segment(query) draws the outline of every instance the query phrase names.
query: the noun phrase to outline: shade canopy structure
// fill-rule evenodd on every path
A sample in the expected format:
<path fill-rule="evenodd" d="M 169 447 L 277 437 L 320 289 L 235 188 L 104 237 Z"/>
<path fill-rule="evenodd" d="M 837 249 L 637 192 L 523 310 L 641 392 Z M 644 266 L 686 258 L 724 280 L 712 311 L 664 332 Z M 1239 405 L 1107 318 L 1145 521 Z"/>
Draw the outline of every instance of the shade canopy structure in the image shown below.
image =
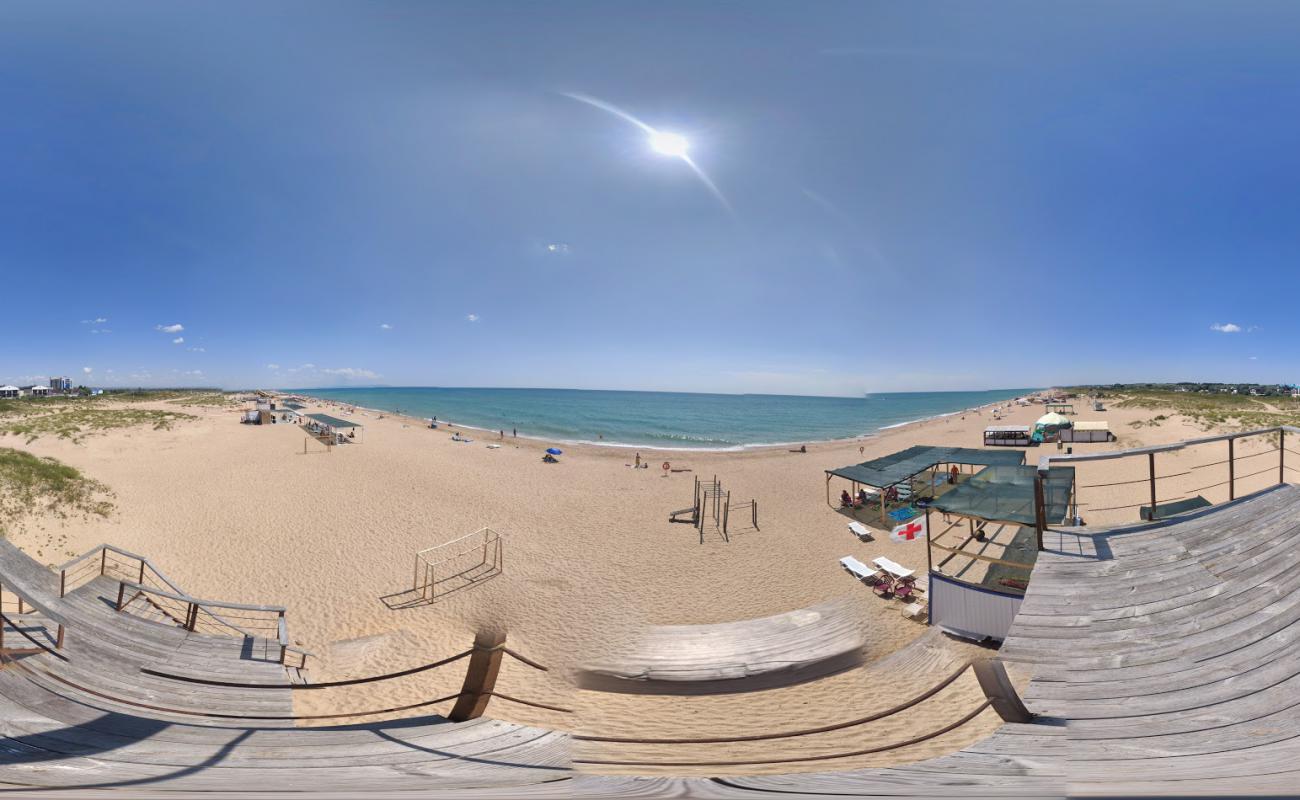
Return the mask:
<path fill-rule="evenodd" d="M 304 415 L 305 417 L 323 425 L 333 428 L 359 428 L 364 427 L 359 423 L 350 421 L 324 414 L 318 413 Z"/>
<path fill-rule="evenodd" d="M 993 522 L 1032 526 L 1036 524 L 1034 483 L 1038 470 L 1032 466 L 1008 465 L 993 465 L 981 471 L 933 501 L 932 507 L 945 513 Z M 1054 466 L 1049 468 L 1044 478 L 1044 500 L 1046 517 L 1048 524 L 1059 524 L 1069 516 L 1076 472 L 1073 467 Z"/>
<path fill-rule="evenodd" d="M 280 407 L 295 410 L 300 410 L 306 407 L 305 405 L 299 403 L 293 402 L 283 402 Z"/>
<path fill-rule="evenodd" d="M 1035 422 L 1036 427 L 1063 427 L 1071 425 L 1070 419 L 1058 413 L 1052 412 L 1044 415 Z"/>
<path fill-rule="evenodd" d="M 826 471 L 827 476 L 832 475 L 872 487 L 885 488 L 901 483 L 940 464 L 954 464 L 988 466 L 1015 466 L 1024 464 L 1024 453 L 1016 451 L 992 451 L 984 449 L 917 445 L 890 455 L 857 464 Z"/>

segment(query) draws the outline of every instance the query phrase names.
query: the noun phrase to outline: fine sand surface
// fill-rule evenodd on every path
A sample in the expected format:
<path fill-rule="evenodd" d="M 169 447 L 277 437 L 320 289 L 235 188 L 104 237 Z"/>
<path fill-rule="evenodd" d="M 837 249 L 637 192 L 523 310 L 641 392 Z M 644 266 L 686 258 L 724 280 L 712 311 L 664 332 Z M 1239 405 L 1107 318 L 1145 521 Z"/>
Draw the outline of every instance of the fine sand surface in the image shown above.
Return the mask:
<path fill-rule="evenodd" d="M 922 693 L 980 651 L 902 617 L 902 601 L 881 599 L 842 570 L 837 559 L 852 554 L 866 563 L 880 554 L 921 571 L 927 565 L 923 543 L 860 542 L 846 531 L 847 518 L 826 502 L 825 470 L 921 444 L 980 447 L 991 410 L 916 423 L 861 440 L 810 445 L 807 454 L 781 448 L 738 452 L 643 452 L 653 468 L 632 470 L 633 450 L 565 445 L 560 464 L 543 464 L 544 443 L 468 430 L 469 444 L 413 420 L 358 410 L 351 418 L 365 425 L 362 442 L 324 450 L 295 425 L 240 426 L 236 409 L 183 408 L 199 418 L 163 431 L 135 428 L 83 440 L 0 438 L 1 444 L 61 459 L 112 488 L 117 508 L 108 519 L 30 520 L 11 535 L 18 544 L 52 564 L 104 542 L 146 555 L 194 597 L 288 606 L 290 635 L 317 656 L 310 665 L 314 682 L 414 667 L 467 649 L 479 628 L 506 629 L 511 647 L 551 668 L 543 674 L 508 658 L 496 689 L 511 696 L 575 709 L 571 715 L 494 699 L 490 717 L 608 736 L 668 737 L 766 733 L 821 725 L 871 714 Z M 867 646 L 865 667 L 798 686 L 759 692 L 685 698 L 618 695 L 573 689 L 573 669 L 632 642 L 644 624 L 709 624 L 771 615 L 840 598 L 859 616 Z M 485 525 L 506 534 L 502 573 L 424 604 L 393 608 L 411 587 L 416 551 L 454 540 Z M 977 706 L 982 698 L 969 673 L 943 693 L 880 725 L 781 746 L 797 754 L 845 751 L 939 729 Z M 460 666 L 357 688 L 297 693 L 298 714 L 334 713 L 391 707 L 455 693 L 464 673 Z M 1144 458 L 1092 463 L 1080 469 L 1080 484 L 1121 483 L 1080 491 L 1081 514 L 1089 524 L 1136 520 L 1137 508 L 1104 509 L 1147 501 Z M 716 475 L 735 500 L 758 500 L 759 531 L 739 522 L 730 539 L 667 522 L 669 512 L 690 505 L 694 477 Z M 914 760 L 961 748 L 997 728 L 996 716 L 988 711 L 954 732 L 893 753 L 768 767 L 710 767 L 708 773 L 840 768 Z M 1074 446 L 1077 453 L 1203 436 L 1202 428 L 1178 417 L 1134 429 L 1159 413 L 1147 410 L 1082 411 L 1074 419 L 1106 419 L 1121 438 L 1117 443 Z M 742 760 L 764 750 L 753 745 L 583 746 L 579 756 L 601 760 Z M 1226 466 L 1193 467 L 1227 458 L 1223 445 L 1160 459 L 1161 499 L 1226 478 Z M 1010 408 L 1000 424 L 1029 424 L 1044 412 L 1041 406 Z M 1276 481 L 1276 470 L 1241 480 L 1238 495 Z M 1238 456 L 1273 446 L 1262 441 L 1238 443 Z M 68 537 L 57 553 L 44 543 L 51 534 Z M 1222 486 L 1202 494 L 1217 502 L 1227 497 Z M 1055 446 L 1029 449 L 1031 464 Z M 342 415 L 341 405 L 307 408 Z M 662 461 L 691 472 L 663 473 Z M 447 702 L 424 712 L 450 710 Z M 835 480 L 832 495 L 848 484 Z"/>

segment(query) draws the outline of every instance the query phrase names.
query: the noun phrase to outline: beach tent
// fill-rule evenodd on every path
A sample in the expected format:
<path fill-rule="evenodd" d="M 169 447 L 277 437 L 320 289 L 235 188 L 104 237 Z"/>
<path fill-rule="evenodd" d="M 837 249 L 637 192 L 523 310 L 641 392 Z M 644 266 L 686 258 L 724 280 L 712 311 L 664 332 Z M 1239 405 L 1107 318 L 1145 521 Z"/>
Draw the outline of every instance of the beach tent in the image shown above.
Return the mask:
<path fill-rule="evenodd" d="M 1071 424 L 1068 418 L 1058 413 L 1052 412 L 1044 415 L 1037 420 L 1034 426 L 1034 430 L 1031 438 L 1035 442 L 1040 443 L 1053 440 L 1058 434 L 1061 429 L 1068 428 Z"/>
<path fill-rule="evenodd" d="M 1062 429 L 1060 433 L 1061 441 L 1075 443 L 1102 442 L 1112 441 L 1113 436 L 1106 421 L 1080 421 L 1074 423 L 1070 428 Z"/>

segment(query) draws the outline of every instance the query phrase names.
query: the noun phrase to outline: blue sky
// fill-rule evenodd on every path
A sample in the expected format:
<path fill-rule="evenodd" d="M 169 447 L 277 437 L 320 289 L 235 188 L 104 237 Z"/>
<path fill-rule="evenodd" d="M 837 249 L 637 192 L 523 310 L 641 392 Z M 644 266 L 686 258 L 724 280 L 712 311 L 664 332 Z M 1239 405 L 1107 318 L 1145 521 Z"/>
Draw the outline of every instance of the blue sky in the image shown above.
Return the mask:
<path fill-rule="evenodd" d="M 854 2 L 329 3 L 7 2 L 0 6 L 0 262 L 5 293 L 0 382 L 69 373 L 95 385 L 335 386 L 346 385 L 540 386 L 825 394 L 1137 380 L 1300 380 L 1295 299 L 1300 277 L 1300 5 L 1293 3 L 878 3 Z M 682 159 L 653 152 L 642 129 L 571 95 L 591 96 L 690 141 L 689 155 L 724 197 L 725 205 Z"/>

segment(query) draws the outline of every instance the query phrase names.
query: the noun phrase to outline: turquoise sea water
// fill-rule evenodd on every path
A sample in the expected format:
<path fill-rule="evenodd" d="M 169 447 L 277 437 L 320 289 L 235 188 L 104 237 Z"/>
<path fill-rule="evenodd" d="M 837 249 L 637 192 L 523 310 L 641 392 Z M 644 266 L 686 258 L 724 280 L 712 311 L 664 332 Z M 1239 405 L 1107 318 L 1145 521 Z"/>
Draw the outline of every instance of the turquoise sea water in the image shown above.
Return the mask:
<path fill-rule="evenodd" d="M 968 392 L 884 393 L 858 398 L 542 389 L 480 389 L 470 388 L 388 387 L 296 390 L 303 393 L 365 407 L 452 422 L 462 426 L 494 430 L 518 428 L 519 435 L 562 442 L 594 442 L 650 448 L 739 449 L 743 447 L 852 438 L 908 422 L 956 412 L 1026 394 L 1031 388 Z"/>

